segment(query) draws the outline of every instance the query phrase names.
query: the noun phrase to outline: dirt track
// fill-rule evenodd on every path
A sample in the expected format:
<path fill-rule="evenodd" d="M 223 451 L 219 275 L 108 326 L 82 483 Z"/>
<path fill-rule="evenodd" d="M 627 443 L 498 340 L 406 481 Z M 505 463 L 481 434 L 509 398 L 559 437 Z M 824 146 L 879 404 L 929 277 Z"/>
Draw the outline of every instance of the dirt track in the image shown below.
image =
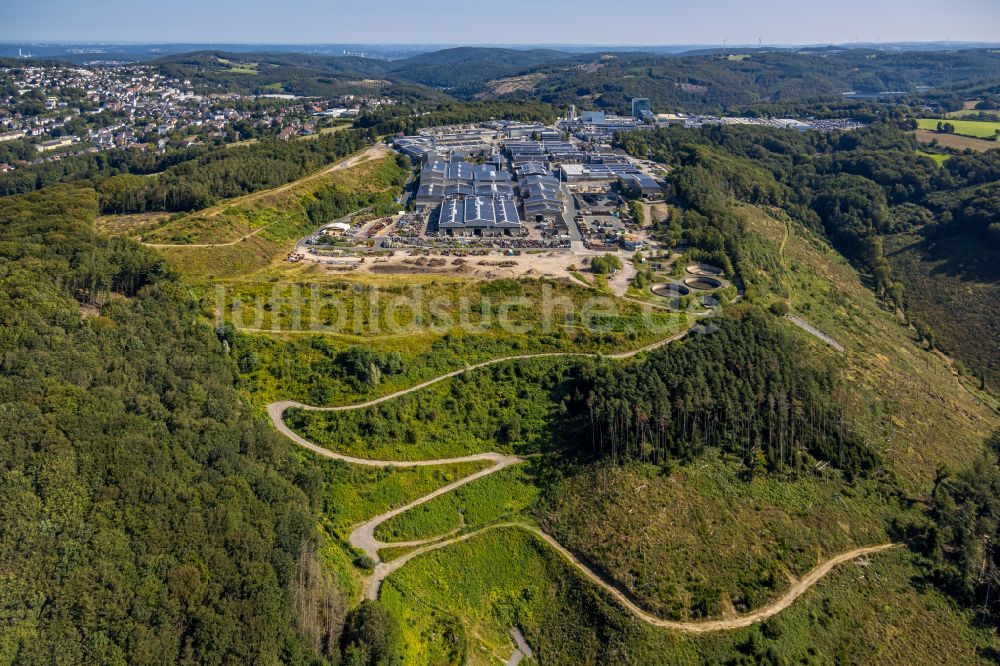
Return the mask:
<path fill-rule="evenodd" d="M 821 563 L 774 601 L 754 611 L 729 618 L 697 621 L 676 621 L 662 619 L 641 608 L 621 586 L 590 568 L 552 537 L 536 527 L 521 523 L 509 522 L 493 525 L 455 537 L 435 542 L 416 549 L 388 563 L 379 564 L 374 575 L 367 582 L 365 591 L 368 598 L 376 599 L 380 584 L 386 577 L 416 557 L 435 550 L 464 541 L 492 530 L 501 529 L 522 529 L 530 532 L 550 546 L 583 575 L 613 597 L 641 620 L 651 625 L 688 633 L 703 633 L 743 628 L 770 618 L 785 609 L 838 565 L 861 556 L 881 552 L 897 546 L 892 543 L 857 548 L 837 555 Z"/>
<path fill-rule="evenodd" d="M 591 568 L 552 537 L 534 526 L 515 522 L 499 523 L 452 537 L 445 535 L 427 540 L 387 543 L 378 541 L 374 535 L 375 529 L 384 522 L 461 486 L 523 461 L 521 457 L 496 453 L 482 453 L 442 459 L 393 461 L 358 458 L 331 451 L 307 440 L 290 429 L 283 420 L 283 414 L 290 407 L 316 411 L 343 411 L 361 409 L 409 394 L 466 371 L 512 360 L 559 356 L 595 356 L 587 353 L 561 353 L 555 352 L 504 357 L 483 362 L 444 374 L 415 386 L 378 398 L 357 404 L 329 407 L 315 407 L 292 401 L 278 401 L 267 406 L 268 414 L 277 429 L 297 444 L 324 457 L 361 465 L 384 467 L 411 467 L 482 461 L 492 461 L 492 465 L 440 488 L 405 505 L 384 513 L 354 528 L 348 538 L 351 545 L 363 551 L 377 563 L 372 575 L 365 581 L 364 591 L 367 598 L 376 599 L 382 583 L 389 575 L 420 555 L 464 541 L 495 529 L 524 529 L 549 545 L 585 577 L 600 587 L 639 619 L 653 626 L 689 633 L 701 633 L 742 628 L 764 620 L 782 611 L 838 565 L 864 555 L 877 553 L 896 546 L 891 543 L 859 548 L 834 556 L 821 563 L 774 601 L 757 610 L 730 618 L 699 621 L 675 621 L 662 619 L 643 609 L 623 586 Z M 378 550 L 388 546 L 417 546 L 413 550 L 388 563 L 380 561 Z M 687 331 L 639 349 L 606 356 L 610 358 L 624 359 L 664 345 L 687 335 Z"/>

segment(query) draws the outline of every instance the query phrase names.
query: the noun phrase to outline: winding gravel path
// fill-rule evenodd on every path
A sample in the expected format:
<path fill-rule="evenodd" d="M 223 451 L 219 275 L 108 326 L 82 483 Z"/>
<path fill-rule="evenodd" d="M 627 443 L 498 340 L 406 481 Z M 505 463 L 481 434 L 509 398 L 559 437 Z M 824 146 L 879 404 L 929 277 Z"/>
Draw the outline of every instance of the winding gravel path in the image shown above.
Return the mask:
<path fill-rule="evenodd" d="M 859 557 L 884 551 L 899 545 L 890 543 L 858 548 L 834 556 L 819 564 L 778 598 L 770 603 L 756 610 L 729 618 L 693 621 L 678 621 L 662 619 L 644 610 L 622 586 L 592 569 L 552 537 L 534 526 L 515 522 L 506 522 L 492 525 L 451 538 L 441 540 L 416 549 L 388 563 L 380 563 L 376 568 L 376 573 L 368 581 L 365 588 L 366 597 L 373 599 L 377 597 L 381 581 L 416 557 L 432 551 L 464 541 L 487 532 L 499 529 L 523 529 L 545 542 L 588 579 L 613 597 L 620 604 L 641 620 L 653 626 L 689 633 L 703 633 L 743 628 L 765 620 L 781 612 L 825 576 L 836 566 Z"/>
<path fill-rule="evenodd" d="M 690 633 L 701 633 L 742 628 L 764 620 L 782 611 L 838 565 L 861 556 L 881 552 L 898 545 L 890 543 L 853 549 L 822 562 L 777 599 L 758 610 L 728 618 L 697 621 L 676 621 L 662 619 L 643 609 L 628 590 L 620 584 L 590 567 L 549 535 L 534 526 L 517 522 L 502 522 L 455 536 L 445 535 L 425 540 L 387 543 L 377 540 L 374 533 L 379 525 L 422 504 L 471 482 L 523 461 L 519 456 L 496 453 L 483 453 L 447 458 L 424 460 L 374 460 L 341 454 L 322 447 L 300 436 L 288 427 L 283 417 L 286 410 L 293 407 L 311 411 L 351 411 L 373 406 L 417 391 L 470 370 L 515 360 L 549 357 L 596 357 L 594 353 L 572 352 L 553 352 L 509 356 L 485 361 L 441 375 L 409 388 L 367 401 L 350 405 L 319 407 L 288 400 L 268 404 L 267 412 L 277 430 L 299 445 L 323 457 L 360 465 L 380 467 L 418 467 L 482 461 L 492 462 L 490 466 L 440 488 L 405 505 L 386 512 L 354 528 L 348 538 L 352 546 L 365 552 L 377 564 L 363 587 L 366 597 L 376 599 L 382 583 L 389 575 L 420 555 L 461 542 L 495 529 L 524 529 L 546 543 L 585 577 L 601 588 L 642 621 L 654 626 Z M 684 337 L 688 330 L 635 350 L 604 356 L 615 359 L 625 359 L 657 348 Z M 381 562 L 379 555 L 380 548 L 413 546 L 413 550 L 389 562 Z"/>

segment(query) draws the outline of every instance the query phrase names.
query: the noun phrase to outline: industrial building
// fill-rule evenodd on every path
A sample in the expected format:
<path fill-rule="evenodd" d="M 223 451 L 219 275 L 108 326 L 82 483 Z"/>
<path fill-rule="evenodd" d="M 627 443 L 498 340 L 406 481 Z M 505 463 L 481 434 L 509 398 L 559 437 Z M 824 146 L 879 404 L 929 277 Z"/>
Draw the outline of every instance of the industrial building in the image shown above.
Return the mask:
<path fill-rule="evenodd" d="M 540 161 L 545 152 L 543 144 L 539 142 L 509 142 L 504 145 L 505 151 L 512 163 L 524 161 Z"/>
<path fill-rule="evenodd" d="M 515 203 L 509 199 L 473 196 L 471 197 L 446 199 L 442 204 L 439 216 L 438 227 L 441 231 L 454 236 L 491 236 L 520 233 L 522 225 Z"/>
<path fill-rule="evenodd" d="M 632 116 L 636 118 L 643 118 L 644 112 L 651 112 L 651 101 L 647 98 L 633 98 L 631 101 L 631 108 Z"/>
<path fill-rule="evenodd" d="M 623 191 L 630 191 L 635 192 L 644 197 L 659 197 L 662 193 L 662 188 L 658 182 L 646 173 L 640 171 L 632 173 L 622 173 L 618 175 L 618 182 Z"/>
<path fill-rule="evenodd" d="M 484 175 L 488 174 L 489 170 L 483 171 L 482 167 L 478 167 L 468 162 L 459 160 L 452 162 L 436 161 L 425 166 L 421 173 L 420 185 L 414 199 L 414 203 L 418 209 L 430 208 L 438 205 L 445 196 L 470 196 L 475 194 L 475 177 L 477 170 Z"/>
<path fill-rule="evenodd" d="M 488 128 L 476 131 L 469 130 L 435 134 L 425 134 L 395 138 L 392 143 L 395 148 L 415 161 L 428 162 L 438 158 L 461 159 L 472 157 L 487 157 L 493 154 L 495 147 L 493 142 L 496 138 L 496 132 Z"/>
<path fill-rule="evenodd" d="M 546 175 L 530 175 L 525 177 L 518 182 L 526 219 L 554 219 L 562 215 L 564 209 L 560 191 L 560 183 L 555 177 Z"/>
<path fill-rule="evenodd" d="M 560 166 L 560 175 L 565 182 L 572 183 L 594 181 L 615 181 L 620 175 L 636 171 L 635 167 L 627 164 L 564 164 Z"/>
<path fill-rule="evenodd" d="M 519 180 L 531 175 L 552 175 L 547 165 L 541 161 L 518 162 L 514 167 L 515 172 Z"/>

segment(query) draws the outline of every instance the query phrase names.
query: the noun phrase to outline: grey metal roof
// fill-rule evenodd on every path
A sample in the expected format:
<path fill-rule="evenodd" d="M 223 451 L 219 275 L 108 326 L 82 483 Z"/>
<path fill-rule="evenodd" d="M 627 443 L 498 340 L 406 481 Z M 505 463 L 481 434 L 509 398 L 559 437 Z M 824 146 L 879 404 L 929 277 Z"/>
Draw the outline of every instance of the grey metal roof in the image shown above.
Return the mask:
<path fill-rule="evenodd" d="M 455 183 L 444 186 L 444 196 L 472 196 L 476 191 L 472 185 L 465 183 Z"/>
<path fill-rule="evenodd" d="M 444 195 L 444 189 L 442 185 L 438 183 L 421 183 L 416 195 L 417 198 L 429 198 L 440 197 Z"/>
<path fill-rule="evenodd" d="M 479 196 L 502 197 L 513 197 L 513 188 L 510 184 L 504 183 L 488 182 L 490 183 L 477 183 L 475 187 L 475 194 Z"/>
<path fill-rule="evenodd" d="M 521 222 L 516 206 L 513 201 L 506 199 L 503 199 L 494 201 L 495 211 L 496 226 L 500 228 L 509 229 L 520 228 Z"/>
<path fill-rule="evenodd" d="M 471 163 L 459 160 L 449 163 L 447 173 L 449 180 L 466 180 L 471 181 L 473 178 L 474 167 Z"/>
<path fill-rule="evenodd" d="M 439 217 L 439 228 L 460 228 L 464 226 L 465 220 L 465 207 L 463 201 L 458 199 L 450 199 L 445 201 L 442 205 Z"/>
<path fill-rule="evenodd" d="M 470 227 L 491 227 L 495 225 L 496 221 L 496 214 L 493 201 L 489 199 L 481 197 L 469 197 L 464 200 L 465 212 L 465 226 Z"/>
<path fill-rule="evenodd" d="M 547 166 L 541 162 L 533 161 L 519 163 L 515 166 L 519 179 L 529 175 L 549 175 L 549 170 Z"/>
<path fill-rule="evenodd" d="M 449 163 L 440 161 L 435 161 L 435 162 L 428 164 L 423 170 L 422 176 L 426 174 L 435 174 L 446 179 L 448 172 L 448 167 Z"/>

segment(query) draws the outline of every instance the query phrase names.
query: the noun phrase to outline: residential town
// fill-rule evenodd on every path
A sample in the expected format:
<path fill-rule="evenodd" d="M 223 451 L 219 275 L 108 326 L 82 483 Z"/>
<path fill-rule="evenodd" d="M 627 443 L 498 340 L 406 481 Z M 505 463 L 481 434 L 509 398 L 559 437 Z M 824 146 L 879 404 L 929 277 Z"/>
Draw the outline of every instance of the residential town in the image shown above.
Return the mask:
<path fill-rule="evenodd" d="M 198 94 L 189 80 L 167 78 L 154 66 L 134 65 L 94 68 L 34 65 L 0 68 L 0 145 L 9 149 L 0 152 L 0 173 L 25 165 L 118 148 L 141 147 L 159 151 L 209 142 L 228 143 L 273 135 L 280 139 L 312 135 L 356 115 L 362 110 L 393 103 L 391 99 L 351 95 L 335 99 L 304 98 L 278 94 L 244 95 L 230 93 Z"/>

